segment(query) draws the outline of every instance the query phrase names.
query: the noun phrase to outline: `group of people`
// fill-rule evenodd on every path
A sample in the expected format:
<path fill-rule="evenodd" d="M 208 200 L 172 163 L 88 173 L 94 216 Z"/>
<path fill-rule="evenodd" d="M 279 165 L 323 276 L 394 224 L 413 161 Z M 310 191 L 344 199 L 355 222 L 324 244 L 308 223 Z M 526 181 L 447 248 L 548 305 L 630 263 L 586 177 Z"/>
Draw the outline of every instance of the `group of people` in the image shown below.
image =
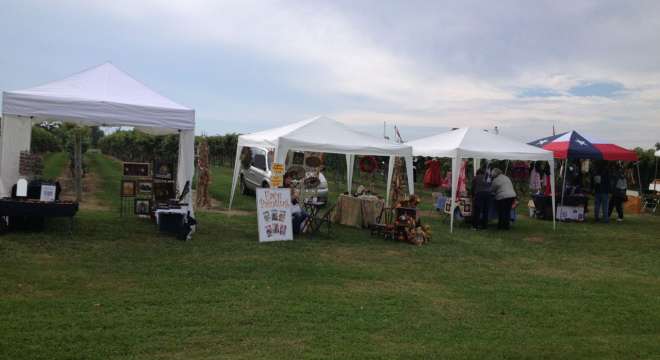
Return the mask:
<path fill-rule="evenodd" d="M 498 216 L 498 222 L 497 229 L 506 230 L 510 229 L 511 211 L 517 196 L 511 179 L 504 174 L 501 169 L 495 168 L 490 170 L 490 177 L 483 168 L 478 170 L 472 181 L 472 224 L 474 229 L 486 229 L 488 225 L 491 201 L 494 200 Z"/>
<path fill-rule="evenodd" d="M 623 221 L 624 215 L 623 204 L 627 199 L 627 181 L 623 169 L 618 169 L 612 179 L 609 169 L 605 166 L 601 166 L 596 172 L 593 178 L 592 183 L 595 201 L 594 212 L 595 220 L 608 223 L 614 209 L 616 208 L 618 217 L 616 221 Z"/>

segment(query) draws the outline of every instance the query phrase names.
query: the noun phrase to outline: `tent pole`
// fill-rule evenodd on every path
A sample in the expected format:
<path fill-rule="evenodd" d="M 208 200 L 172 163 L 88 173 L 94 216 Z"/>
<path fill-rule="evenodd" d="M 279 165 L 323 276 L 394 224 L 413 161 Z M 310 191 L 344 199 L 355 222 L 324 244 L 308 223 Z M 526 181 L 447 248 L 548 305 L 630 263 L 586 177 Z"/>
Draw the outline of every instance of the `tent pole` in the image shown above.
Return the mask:
<path fill-rule="evenodd" d="M 386 191 L 386 207 L 390 207 L 391 193 L 390 195 L 392 181 L 395 162 L 395 156 L 391 156 L 389 157 L 388 170 L 387 178 Z M 395 201 L 398 199 L 394 199 Z"/>
<path fill-rule="evenodd" d="M 460 158 L 458 152 L 452 159 L 452 177 L 451 181 L 452 181 L 451 199 L 450 222 L 450 233 L 453 233 L 454 215 L 456 203 L 456 198 L 458 182 L 458 162 Z"/>
<path fill-rule="evenodd" d="M 657 185 L 655 181 L 657 179 L 658 171 L 658 167 L 657 165 L 658 161 L 658 157 L 656 157 L 655 160 L 655 173 L 653 181 L 654 187 L 654 191 L 657 191 Z"/>
<path fill-rule="evenodd" d="M 555 178 L 554 159 L 548 161 L 548 163 L 550 167 L 550 175 L 551 197 L 553 220 L 553 230 L 556 230 L 556 207 L 555 182 Z"/>
<path fill-rule="evenodd" d="M 347 190 L 350 195 L 352 192 L 352 182 L 353 178 L 354 162 L 354 155 L 350 154 L 346 154 L 347 172 Z"/>
<path fill-rule="evenodd" d="M 641 180 L 641 175 L 639 163 L 641 162 L 637 161 L 637 171 L 639 187 L 640 192 L 639 193 L 639 197 L 641 200 L 643 192 L 643 188 Z"/>
<path fill-rule="evenodd" d="M 409 195 L 414 195 L 415 191 L 415 187 L 413 169 L 413 157 L 411 156 L 407 156 L 403 159 L 405 159 L 406 167 L 406 174 L 408 187 Z"/>
<path fill-rule="evenodd" d="M 243 146 L 239 145 L 237 145 L 236 156 L 235 154 L 234 170 L 232 180 L 232 186 L 229 201 L 228 209 L 232 208 L 235 191 L 240 170 L 241 165 L 240 158 L 242 152 Z"/>
<path fill-rule="evenodd" d="M 566 179 L 568 164 L 568 158 L 566 158 L 564 162 L 564 169 L 562 181 L 562 191 L 560 205 L 563 206 L 563 203 L 566 186 Z"/>
<path fill-rule="evenodd" d="M 77 129 L 77 130 L 74 136 L 74 185 L 77 203 L 82 201 L 82 140 L 81 129 Z"/>

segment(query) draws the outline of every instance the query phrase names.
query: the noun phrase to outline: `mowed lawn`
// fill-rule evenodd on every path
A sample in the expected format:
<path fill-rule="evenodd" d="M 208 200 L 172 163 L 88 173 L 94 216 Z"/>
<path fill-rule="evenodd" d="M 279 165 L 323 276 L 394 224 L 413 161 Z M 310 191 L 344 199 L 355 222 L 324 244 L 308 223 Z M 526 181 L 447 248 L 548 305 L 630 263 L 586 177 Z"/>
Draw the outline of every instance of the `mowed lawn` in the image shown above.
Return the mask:
<path fill-rule="evenodd" d="M 476 232 L 461 226 L 451 236 L 437 215 L 426 218 L 435 230 L 432 244 L 420 247 L 369 237 L 369 232 L 336 226 L 332 236 L 266 244 L 257 243 L 256 216 L 199 211 L 199 229 L 192 242 L 182 242 L 157 233 L 152 222 L 134 218 L 120 218 L 117 211 L 83 211 L 77 216 L 74 236 L 69 236 L 58 222 L 51 222 L 47 233 L 16 233 L 0 236 L 0 358 L 5 359 L 258 359 L 336 358 L 341 359 L 440 358 L 659 358 L 660 350 L 660 216 L 628 216 L 623 224 L 561 224 L 553 233 L 551 223 L 521 218 L 510 232 Z M 111 182 L 118 181 L 112 170 L 119 168 L 105 157 L 94 155 L 92 166 Z M 228 183 L 228 171 L 214 173 L 214 181 Z M 253 198 L 240 196 L 239 204 L 247 210 Z M 214 189 L 214 196 L 227 197 L 228 190 Z M 116 183 L 101 187 L 109 192 L 120 188 Z"/>

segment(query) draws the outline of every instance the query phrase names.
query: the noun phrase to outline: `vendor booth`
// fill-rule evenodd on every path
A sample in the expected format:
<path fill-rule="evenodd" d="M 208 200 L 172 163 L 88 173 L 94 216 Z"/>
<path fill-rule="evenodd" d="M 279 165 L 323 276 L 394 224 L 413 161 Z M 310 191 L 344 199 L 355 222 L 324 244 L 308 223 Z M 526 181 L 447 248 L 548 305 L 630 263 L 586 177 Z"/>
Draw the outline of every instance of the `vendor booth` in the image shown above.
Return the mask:
<path fill-rule="evenodd" d="M 74 123 L 79 125 L 113 127 L 128 126 L 151 134 L 179 134 L 179 151 L 176 184 L 179 193 L 185 193 L 184 186 L 191 184 L 194 171 L 194 145 L 195 111 L 174 102 L 155 92 L 108 62 L 60 80 L 31 88 L 3 93 L 2 118 L 0 138 L 0 197 L 10 197 L 12 187 L 19 181 L 19 168 L 21 152 L 30 151 L 31 133 L 32 125 L 44 121 L 54 121 Z M 187 193 L 182 201 L 188 205 L 188 211 L 192 215 L 191 194 Z"/>
<path fill-rule="evenodd" d="M 412 146 L 414 156 L 443 157 L 452 158 L 451 199 L 451 210 L 457 206 L 457 194 L 459 171 L 459 161 L 466 158 L 474 158 L 474 169 L 475 173 L 479 166 L 480 159 L 547 161 L 550 165 L 551 179 L 554 179 L 554 160 L 551 152 L 509 139 L 503 136 L 491 134 L 479 129 L 467 128 L 461 128 L 455 130 L 408 142 L 407 144 Z M 450 232 L 453 232 L 454 211 L 450 211 Z M 554 196 L 555 188 L 554 181 L 550 181 L 551 188 L 554 209 Z M 553 211 L 553 227 L 555 222 Z"/>
<path fill-rule="evenodd" d="M 586 208 L 587 197 L 582 195 L 583 201 L 576 197 L 566 198 L 566 181 L 568 168 L 567 164 L 568 160 L 594 160 L 617 161 L 637 161 L 638 157 L 635 151 L 629 150 L 615 144 L 606 142 L 590 137 L 584 136 L 575 131 L 571 131 L 543 138 L 527 143 L 546 150 L 552 151 L 555 159 L 564 160 L 562 180 L 561 204 L 574 205 Z M 637 164 L 637 180 L 640 185 L 640 197 L 642 193 L 641 188 L 641 182 L 639 176 L 639 164 Z"/>
<path fill-rule="evenodd" d="M 231 208 L 237 184 L 239 179 L 241 163 L 240 158 L 243 148 L 248 147 L 256 147 L 268 149 L 274 152 L 274 163 L 284 164 L 289 151 L 301 151 L 345 154 L 347 163 L 347 187 L 350 194 L 352 187 L 353 169 L 356 155 L 388 156 L 390 159 L 389 164 L 386 203 L 389 203 L 389 197 L 395 158 L 400 157 L 405 158 L 408 187 L 410 194 L 414 193 L 412 161 L 412 148 L 406 144 L 397 144 L 356 131 L 341 123 L 327 117 L 320 116 L 277 128 L 239 136 L 238 141 L 229 206 Z"/>

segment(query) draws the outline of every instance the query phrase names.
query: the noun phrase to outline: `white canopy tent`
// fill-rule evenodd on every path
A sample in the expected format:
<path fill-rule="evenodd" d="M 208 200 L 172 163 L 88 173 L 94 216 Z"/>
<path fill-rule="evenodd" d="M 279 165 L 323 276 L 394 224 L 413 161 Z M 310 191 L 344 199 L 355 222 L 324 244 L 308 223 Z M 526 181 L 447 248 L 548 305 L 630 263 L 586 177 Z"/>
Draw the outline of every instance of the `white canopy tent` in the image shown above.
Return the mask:
<path fill-rule="evenodd" d="M 390 156 L 389 164 L 386 201 L 389 205 L 389 196 L 395 157 L 404 157 L 406 161 L 407 175 L 410 193 L 414 194 L 414 187 L 412 169 L 412 148 L 405 144 L 397 144 L 353 130 L 347 126 L 332 119 L 322 116 L 318 116 L 313 118 L 269 130 L 239 136 L 238 141 L 229 206 L 231 208 L 240 172 L 240 155 L 244 147 L 259 147 L 273 150 L 275 154 L 274 162 L 279 163 L 284 163 L 289 150 L 346 154 L 347 164 L 347 186 L 349 193 L 351 190 L 355 155 Z"/>
<path fill-rule="evenodd" d="M 467 128 L 462 128 L 408 142 L 407 144 L 413 146 L 413 156 L 447 157 L 452 159 L 452 188 L 450 232 L 453 232 L 454 213 L 458 181 L 459 161 L 464 158 L 474 158 L 474 169 L 475 173 L 479 166 L 480 159 L 523 160 L 540 161 L 548 161 L 550 169 L 553 216 L 553 227 L 556 227 L 555 216 L 555 200 L 554 163 L 553 152 L 545 150 L 498 135 L 491 134 L 479 129 Z"/>
<path fill-rule="evenodd" d="M 178 133 L 180 138 L 177 174 L 177 187 L 180 193 L 187 180 L 192 182 L 194 171 L 194 143 L 195 111 L 178 104 L 155 92 L 108 62 L 60 80 L 24 90 L 3 92 L 2 119 L 0 138 L 0 196 L 8 196 L 18 177 L 20 151 L 30 150 L 31 130 L 33 124 L 43 121 L 59 121 L 91 126 L 127 126 L 155 134 Z M 185 201 L 192 205 L 190 193 Z"/>

